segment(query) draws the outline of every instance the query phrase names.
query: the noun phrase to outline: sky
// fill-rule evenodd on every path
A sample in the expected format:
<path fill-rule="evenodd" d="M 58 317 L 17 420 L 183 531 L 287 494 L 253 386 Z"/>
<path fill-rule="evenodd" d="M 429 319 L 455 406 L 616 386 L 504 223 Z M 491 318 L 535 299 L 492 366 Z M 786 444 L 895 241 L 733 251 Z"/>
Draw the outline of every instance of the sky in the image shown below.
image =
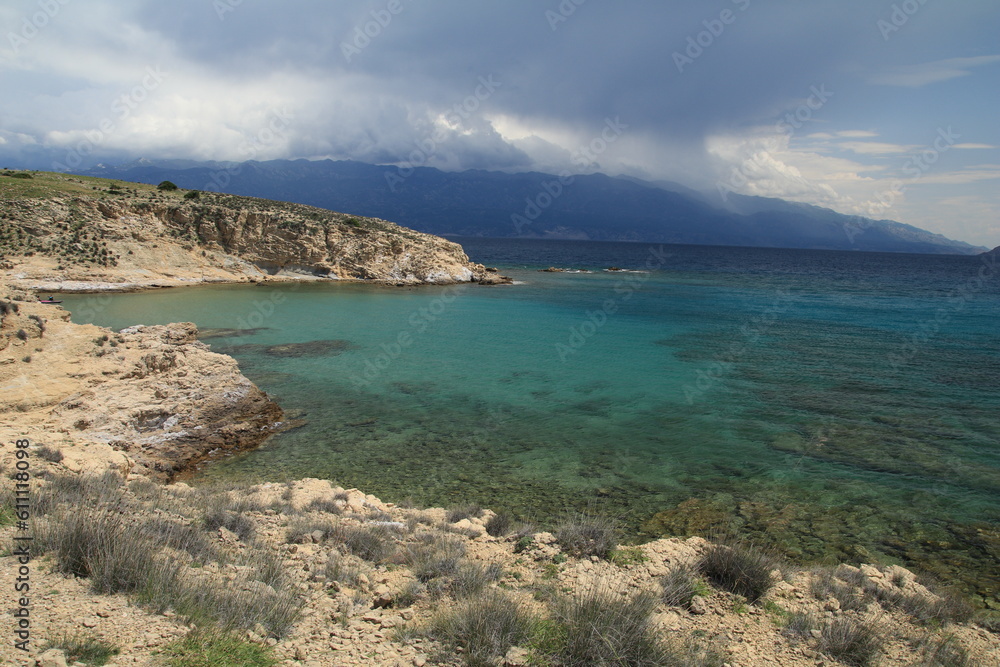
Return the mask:
<path fill-rule="evenodd" d="M 779 197 L 880 219 L 895 219 L 974 244 L 1000 246 L 1000 4 L 995 0 L 535 0 L 335 0 L 5 0 L 0 7 L 0 167 L 69 170 L 147 159 L 229 160 L 307 158 L 460 169 L 618 174 L 678 183 L 727 199 L 731 193 Z"/>

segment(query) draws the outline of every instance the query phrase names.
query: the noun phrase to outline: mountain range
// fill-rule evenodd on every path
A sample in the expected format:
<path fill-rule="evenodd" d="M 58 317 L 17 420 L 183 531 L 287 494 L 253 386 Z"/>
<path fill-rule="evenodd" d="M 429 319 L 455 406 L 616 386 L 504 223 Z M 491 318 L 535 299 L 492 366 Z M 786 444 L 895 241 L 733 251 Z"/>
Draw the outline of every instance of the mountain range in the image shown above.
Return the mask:
<path fill-rule="evenodd" d="M 726 201 L 676 184 L 597 174 L 564 176 L 534 172 L 512 173 L 477 170 L 449 172 L 427 167 L 404 168 L 351 161 L 272 160 L 237 163 L 141 160 L 118 166 L 99 165 L 81 174 L 152 184 L 168 180 L 185 189 L 206 190 L 285 201 L 389 220 L 416 230 L 442 236 L 515 237 L 923 253 L 938 254 L 974 254 L 985 249 L 902 223 L 845 215 L 829 209 L 779 199 L 729 194 Z"/>

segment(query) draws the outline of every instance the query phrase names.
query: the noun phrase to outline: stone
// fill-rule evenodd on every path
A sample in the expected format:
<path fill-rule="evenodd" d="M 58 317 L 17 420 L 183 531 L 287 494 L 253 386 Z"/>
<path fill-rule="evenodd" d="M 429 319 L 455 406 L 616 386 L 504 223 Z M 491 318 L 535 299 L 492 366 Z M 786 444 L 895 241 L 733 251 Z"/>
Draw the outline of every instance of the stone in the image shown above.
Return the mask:
<path fill-rule="evenodd" d="M 39 655 L 36 661 L 36 667 L 67 667 L 66 657 L 63 651 L 59 649 L 49 649 Z"/>
<path fill-rule="evenodd" d="M 526 649 L 516 646 L 510 648 L 505 655 L 503 661 L 504 667 L 523 667 L 530 664 L 530 653 Z"/>
<path fill-rule="evenodd" d="M 708 608 L 707 603 L 704 597 L 696 595 L 692 597 L 688 607 L 690 613 L 697 615 L 702 615 L 708 612 Z"/>

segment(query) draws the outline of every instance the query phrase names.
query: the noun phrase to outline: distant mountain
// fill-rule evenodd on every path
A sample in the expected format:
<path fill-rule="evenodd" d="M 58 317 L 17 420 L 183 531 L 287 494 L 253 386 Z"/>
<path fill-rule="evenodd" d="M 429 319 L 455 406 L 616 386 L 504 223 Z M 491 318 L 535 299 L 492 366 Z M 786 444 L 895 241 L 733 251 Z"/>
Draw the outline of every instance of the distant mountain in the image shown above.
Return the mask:
<path fill-rule="evenodd" d="M 550 174 L 481 171 L 445 172 L 432 168 L 401 170 L 397 167 L 348 161 L 282 160 L 240 163 L 142 160 L 116 167 L 102 165 L 83 174 L 153 184 L 169 180 L 186 189 L 209 190 L 299 203 L 389 220 L 420 231 L 447 236 L 524 237 L 716 245 L 803 248 L 948 254 L 973 254 L 984 249 L 897 222 L 847 216 L 828 209 L 776 199 L 730 195 L 726 209 L 713 203 L 710 197 L 673 183 L 651 183 L 637 179 L 599 174 L 575 176 L 569 181 Z"/>

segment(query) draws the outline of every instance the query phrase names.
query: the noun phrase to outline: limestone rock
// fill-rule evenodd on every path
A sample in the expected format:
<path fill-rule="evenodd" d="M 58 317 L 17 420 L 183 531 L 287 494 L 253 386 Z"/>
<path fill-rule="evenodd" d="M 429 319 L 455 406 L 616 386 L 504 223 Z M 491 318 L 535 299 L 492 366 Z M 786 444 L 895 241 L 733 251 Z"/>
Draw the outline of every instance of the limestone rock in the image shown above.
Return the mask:
<path fill-rule="evenodd" d="M 65 655 L 63 651 L 59 649 L 49 649 L 39 655 L 36 661 L 36 667 L 67 667 L 67 663 Z"/>

